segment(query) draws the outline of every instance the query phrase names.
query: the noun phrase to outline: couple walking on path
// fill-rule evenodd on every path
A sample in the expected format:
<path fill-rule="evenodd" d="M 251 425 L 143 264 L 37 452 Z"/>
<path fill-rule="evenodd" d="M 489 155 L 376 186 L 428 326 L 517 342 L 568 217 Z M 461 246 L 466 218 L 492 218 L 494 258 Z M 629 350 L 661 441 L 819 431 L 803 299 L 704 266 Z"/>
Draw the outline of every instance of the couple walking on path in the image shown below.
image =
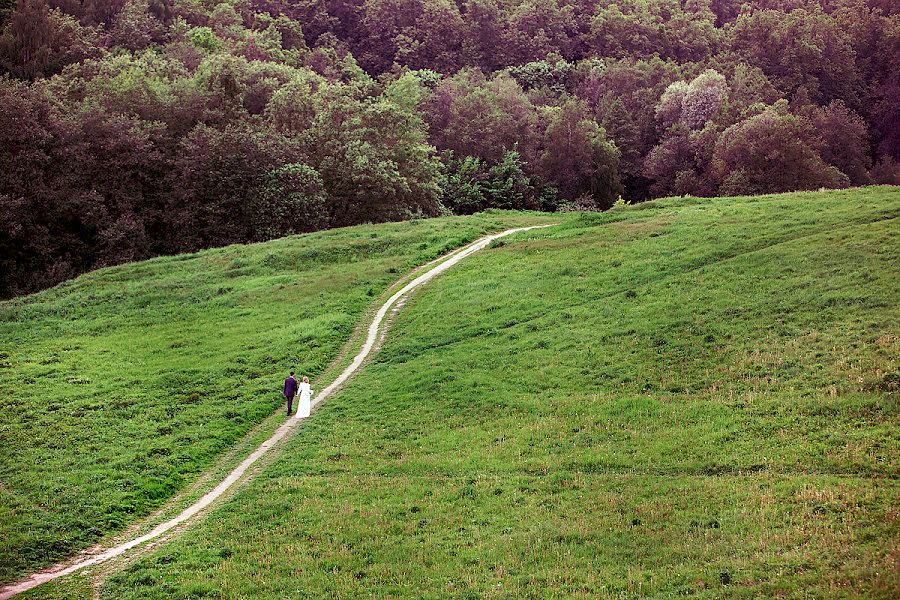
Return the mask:
<path fill-rule="evenodd" d="M 311 406 L 311 397 L 312 391 L 309 382 L 308 377 L 304 376 L 302 382 L 298 382 L 294 375 L 294 371 L 291 371 L 289 377 L 285 380 L 283 394 L 287 401 L 287 415 L 290 416 L 293 402 L 295 397 L 299 394 L 299 401 L 296 414 L 296 418 L 304 418 L 310 416 Z"/>

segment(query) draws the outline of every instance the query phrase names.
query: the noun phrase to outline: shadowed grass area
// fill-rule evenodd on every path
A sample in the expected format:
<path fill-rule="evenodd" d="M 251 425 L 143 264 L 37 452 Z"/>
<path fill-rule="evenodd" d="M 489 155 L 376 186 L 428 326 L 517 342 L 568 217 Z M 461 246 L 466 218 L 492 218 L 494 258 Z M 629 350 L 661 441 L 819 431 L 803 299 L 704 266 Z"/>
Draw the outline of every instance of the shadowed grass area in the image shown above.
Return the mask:
<path fill-rule="evenodd" d="M 103 598 L 472 597 L 896 597 L 900 590 L 897 565 L 900 548 L 898 403 L 900 194 L 894 187 L 748 198 L 665 200 L 570 220 L 558 227 L 509 238 L 453 269 L 410 298 L 374 363 L 300 428 L 278 461 L 191 531 L 111 578 L 102 590 Z"/>
<path fill-rule="evenodd" d="M 91 273 L 47 291 L 0 304 L 0 582 L 61 559 L 150 512 L 195 479 L 212 462 L 282 404 L 280 384 L 290 368 L 315 377 L 333 360 L 375 298 L 408 270 L 493 229 L 549 221 L 548 216 L 498 212 L 467 218 L 449 218 L 343 229 L 120 266 Z"/>

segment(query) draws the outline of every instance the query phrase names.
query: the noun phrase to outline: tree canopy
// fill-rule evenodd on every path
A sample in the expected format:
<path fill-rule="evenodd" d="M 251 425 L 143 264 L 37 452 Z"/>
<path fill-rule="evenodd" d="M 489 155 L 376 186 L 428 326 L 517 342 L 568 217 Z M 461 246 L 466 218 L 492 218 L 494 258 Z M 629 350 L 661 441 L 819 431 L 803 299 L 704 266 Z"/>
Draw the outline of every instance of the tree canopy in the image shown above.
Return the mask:
<path fill-rule="evenodd" d="M 498 207 L 552 210 L 571 208 L 605 209 L 621 196 L 633 202 L 659 196 L 746 194 L 900 181 L 900 4 L 883 0 L 620 0 L 615 3 L 555 0 L 5 0 L 0 15 L 0 297 L 33 291 L 98 266 L 230 243 L 262 240 L 321 228 Z"/>

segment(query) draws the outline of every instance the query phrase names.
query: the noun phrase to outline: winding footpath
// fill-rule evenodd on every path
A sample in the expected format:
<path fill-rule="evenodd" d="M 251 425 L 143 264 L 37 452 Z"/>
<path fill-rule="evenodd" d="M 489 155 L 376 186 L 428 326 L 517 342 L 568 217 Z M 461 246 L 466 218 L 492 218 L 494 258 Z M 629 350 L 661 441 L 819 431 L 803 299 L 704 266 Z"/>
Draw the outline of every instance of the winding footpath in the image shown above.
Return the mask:
<path fill-rule="evenodd" d="M 150 532 L 97 554 L 76 561 L 59 564 L 34 574 L 22 581 L 0 588 L 0 600 L 4 600 L 47 582 L 122 555 L 132 549 L 158 537 L 178 526 L 189 521 L 215 501 L 244 476 L 248 469 L 300 423 L 301 419 L 290 417 L 274 433 L 235 468 L 213 489 L 192 504 L 175 517 L 158 525 Z M 552 224 L 517 228 L 486 236 L 425 266 L 437 264 L 408 283 L 390 297 L 377 311 L 369 327 L 365 342 L 357 355 L 338 377 L 312 400 L 312 408 L 320 404 L 356 373 L 370 355 L 386 328 L 385 318 L 393 307 L 412 291 L 476 252 L 486 247 L 495 240 L 515 233 L 552 226 Z"/>

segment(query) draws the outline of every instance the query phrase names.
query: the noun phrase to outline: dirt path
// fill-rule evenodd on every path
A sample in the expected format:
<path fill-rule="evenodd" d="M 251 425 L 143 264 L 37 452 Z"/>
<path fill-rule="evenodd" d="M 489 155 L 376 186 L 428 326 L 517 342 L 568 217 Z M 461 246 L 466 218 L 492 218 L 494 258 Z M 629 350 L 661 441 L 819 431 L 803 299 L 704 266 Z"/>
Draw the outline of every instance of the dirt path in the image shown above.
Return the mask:
<path fill-rule="evenodd" d="M 0 600 L 6 599 L 50 581 L 122 555 L 132 549 L 158 537 L 189 521 L 220 497 L 245 475 L 249 468 L 297 426 L 303 420 L 292 417 L 286 420 L 274 433 L 235 468 L 214 488 L 173 518 L 158 525 L 150 532 L 91 556 L 59 564 L 34 574 L 22 581 L 0 588 Z M 365 342 L 357 355 L 332 383 L 318 393 L 312 401 L 313 409 L 329 397 L 360 368 L 384 334 L 383 327 L 387 314 L 412 291 L 472 254 L 486 247 L 494 240 L 516 233 L 533 229 L 552 226 L 550 224 L 511 229 L 484 237 L 427 265 L 437 264 L 405 285 L 391 296 L 377 311 L 369 327 Z"/>

